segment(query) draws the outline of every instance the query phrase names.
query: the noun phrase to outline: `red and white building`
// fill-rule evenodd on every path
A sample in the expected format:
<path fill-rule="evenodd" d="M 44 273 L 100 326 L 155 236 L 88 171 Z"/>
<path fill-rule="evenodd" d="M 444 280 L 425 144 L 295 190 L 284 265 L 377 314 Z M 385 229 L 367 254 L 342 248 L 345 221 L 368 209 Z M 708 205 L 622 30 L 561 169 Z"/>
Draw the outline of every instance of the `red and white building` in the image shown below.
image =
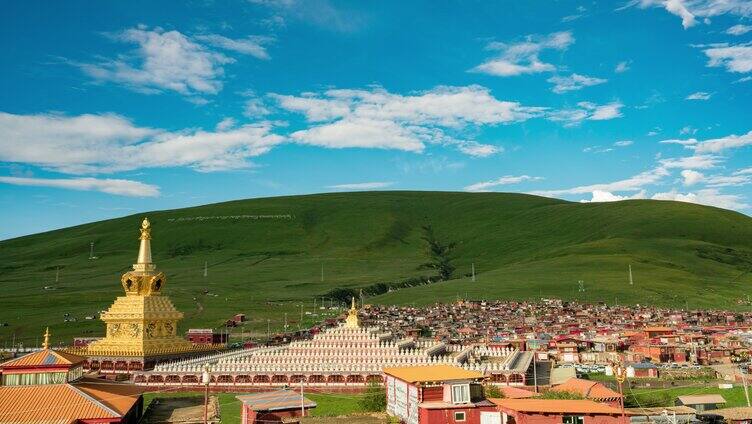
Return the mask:
<path fill-rule="evenodd" d="M 478 424 L 487 422 L 483 415 L 499 415 L 494 404 L 485 399 L 481 383 L 485 378 L 483 373 L 449 365 L 434 365 L 432 366 L 422 366 L 385 368 L 387 407 L 387 413 L 398 418 L 407 424 L 457 423 L 468 424 Z"/>

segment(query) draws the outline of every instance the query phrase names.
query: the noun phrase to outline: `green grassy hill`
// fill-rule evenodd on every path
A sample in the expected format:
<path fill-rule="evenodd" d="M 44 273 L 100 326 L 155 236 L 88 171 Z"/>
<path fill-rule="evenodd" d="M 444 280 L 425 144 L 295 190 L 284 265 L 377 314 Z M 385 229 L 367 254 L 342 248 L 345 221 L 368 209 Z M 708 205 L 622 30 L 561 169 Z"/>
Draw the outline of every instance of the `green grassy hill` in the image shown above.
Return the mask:
<path fill-rule="evenodd" d="M 245 312 L 251 320 L 249 328 L 265 333 L 269 318 L 272 331 L 281 330 L 285 312 L 293 329 L 297 327 L 301 303 L 306 311 L 313 310 L 313 299 L 336 287 L 360 287 L 379 282 L 392 282 L 429 274 L 417 267 L 425 261 L 421 226 L 429 222 L 440 239 L 457 242 L 457 276 L 467 275 L 473 262 L 477 271 L 477 282 L 466 278 L 399 290 L 367 300 L 371 302 L 423 304 L 460 298 L 534 298 L 550 296 L 596 301 L 742 309 L 752 282 L 752 219 L 736 212 L 684 203 L 638 200 L 613 203 L 581 204 L 521 194 L 421 192 L 363 192 L 253 199 L 175 210 L 144 213 L 0 242 L 0 324 L 0 346 L 15 336 L 32 345 L 46 324 L 57 338 L 69 341 L 68 336 L 103 333 L 101 321 L 83 319 L 106 308 L 122 292 L 118 278 L 135 261 L 138 245 L 138 228 L 143 215 L 153 222 L 153 259 L 168 276 L 165 291 L 186 315 L 182 328 L 218 326 L 235 312 Z M 627 265 L 632 264 L 635 285 L 628 285 Z M 92 240 L 98 260 L 87 259 Z M 577 280 L 584 280 L 585 292 L 579 292 Z M 60 268 L 60 283 L 54 284 L 56 268 Z M 78 321 L 63 322 L 67 312 Z M 203 276 L 204 263 L 208 261 L 208 278 Z M 43 290 L 50 284 L 57 290 Z"/>

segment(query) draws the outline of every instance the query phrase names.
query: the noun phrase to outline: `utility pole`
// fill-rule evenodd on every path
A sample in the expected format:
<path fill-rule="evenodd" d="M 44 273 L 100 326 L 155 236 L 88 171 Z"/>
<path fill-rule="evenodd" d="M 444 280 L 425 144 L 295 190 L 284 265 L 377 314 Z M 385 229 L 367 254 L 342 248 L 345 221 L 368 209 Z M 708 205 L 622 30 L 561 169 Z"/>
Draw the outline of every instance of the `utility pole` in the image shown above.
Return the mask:
<path fill-rule="evenodd" d="M 321 270 L 320 281 L 323 282 L 324 282 L 324 265 L 322 261 L 321 266 Z"/>
<path fill-rule="evenodd" d="M 93 255 L 94 249 L 94 241 L 90 242 L 90 254 L 89 258 L 90 260 L 94 259 L 94 253 Z"/>
<path fill-rule="evenodd" d="M 59 272 L 60 268 L 58 265 L 56 268 L 56 272 L 55 283 L 57 284 L 59 281 Z"/>
<path fill-rule="evenodd" d="M 633 285 L 633 276 L 632 271 L 631 264 L 629 264 L 629 284 L 632 285 Z"/>
<path fill-rule="evenodd" d="M 208 275 L 208 261 L 205 261 L 204 272 L 203 271 L 203 276 L 205 279 Z"/>
<path fill-rule="evenodd" d="M 305 415 L 304 396 L 304 383 L 302 377 L 300 381 L 301 386 L 300 390 L 301 398 L 301 417 L 304 417 Z"/>
<path fill-rule="evenodd" d="M 536 350 L 533 350 L 533 365 L 534 365 L 533 369 L 534 373 L 534 379 L 535 393 L 538 393 L 537 369 L 537 344 L 536 346 Z"/>
<path fill-rule="evenodd" d="M 209 392 L 210 380 L 211 382 L 210 373 L 210 366 L 207 362 L 204 367 L 204 370 L 202 374 L 202 382 L 205 386 L 204 419 L 204 424 L 208 424 L 208 410 Z"/>
<path fill-rule="evenodd" d="M 476 282 L 475 269 L 474 263 L 472 263 L 471 270 L 472 278 L 472 282 Z"/>
<path fill-rule="evenodd" d="M 741 373 L 745 396 L 748 408 L 749 406 L 750 408 L 750 401 L 747 383 L 746 379 L 746 375 L 742 372 Z M 741 368 L 740 371 L 742 371 Z"/>
<path fill-rule="evenodd" d="M 267 319 L 267 345 L 269 344 L 270 338 L 270 319 Z"/>

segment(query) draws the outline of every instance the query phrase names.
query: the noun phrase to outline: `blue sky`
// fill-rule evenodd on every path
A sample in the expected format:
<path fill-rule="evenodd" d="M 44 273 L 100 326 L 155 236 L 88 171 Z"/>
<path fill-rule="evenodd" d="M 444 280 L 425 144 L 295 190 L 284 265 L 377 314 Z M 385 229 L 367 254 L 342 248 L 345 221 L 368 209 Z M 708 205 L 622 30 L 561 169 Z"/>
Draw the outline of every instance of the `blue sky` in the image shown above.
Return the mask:
<path fill-rule="evenodd" d="M 155 209 L 169 209 L 242 198 L 367 189 L 525 192 L 577 201 L 612 201 L 629 198 L 669 199 L 707 204 L 751 213 L 752 207 L 752 2 L 735 0 L 649 0 L 602 2 L 549 1 L 543 2 L 340 2 L 321 0 L 194 1 L 180 2 L 15 2 L 1 15 L 0 146 L 0 239 Z"/>

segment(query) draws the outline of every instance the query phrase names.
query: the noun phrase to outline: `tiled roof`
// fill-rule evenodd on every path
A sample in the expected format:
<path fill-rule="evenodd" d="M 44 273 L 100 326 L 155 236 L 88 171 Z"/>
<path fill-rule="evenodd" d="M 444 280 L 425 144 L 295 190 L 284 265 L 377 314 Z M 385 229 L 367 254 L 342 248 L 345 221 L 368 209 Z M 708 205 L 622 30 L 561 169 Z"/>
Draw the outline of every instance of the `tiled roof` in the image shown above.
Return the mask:
<path fill-rule="evenodd" d="M 100 380 L 92 379 L 84 379 L 73 385 L 86 394 L 96 399 L 97 401 L 121 415 L 125 415 L 133 406 L 133 405 L 146 388 L 144 388 L 128 384 L 104 382 Z"/>
<path fill-rule="evenodd" d="M 575 414 L 609 414 L 614 415 L 622 413 L 619 409 L 600 403 L 589 400 L 565 400 L 543 399 L 490 399 L 492 402 L 500 407 L 515 411 L 524 412 Z"/>
<path fill-rule="evenodd" d="M 577 393 L 588 399 L 599 400 L 614 399 L 618 399 L 622 397 L 621 394 L 612 390 L 601 383 L 593 381 L 575 378 L 570 378 L 569 380 L 551 389 L 552 391 L 561 392 L 572 392 Z"/>
<path fill-rule="evenodd" d="M 475 379 L 479 379 L 484 377 L 483 373 L 475 371 L 469 371 L 459 367 L 448 365 L 431 365 L 429 366 L 393 367 L 384 368 L 384 373 L 398 378 L 409 383 L 458 380 Z"/>
<path fill-rule="evenodd" d="M 236 396 L 243 404 L 248 405 L 253 411 L 268 411 L 294 409 L 301 407 L 301 395 L 291 390 L 282 390 L 280 391 L 266 392 L 246 395 Z M 313 408 L 318 405 L 314 402 L 304 397 L 302 398 L 304 408 Z"/>
<path fill-rule="evenodd" d="M 37 351 L 5 362 L 0 365 L 0 369 L 8 367 L 16 368 L 25 367 L 43 367 L 70 366 L 82 363 L 87 359 L 80 356 L 48 349 Z"/>
<path fill-rule="evenodd" d="M 531 391 L 511 386 L 502 386 L 498 388 L 503 394 L 505 399 L 517 399 L 530 398 L 536 396 L 536 393 Z"/>
<path fill-rule="evenodd" d="M 0 387 L 0 423 L 6 423 L 71 422 L 79 419 L 116 418 L 121 415 L 69 384 L 56 384 L 54 385 L 13 386 Z"/>

